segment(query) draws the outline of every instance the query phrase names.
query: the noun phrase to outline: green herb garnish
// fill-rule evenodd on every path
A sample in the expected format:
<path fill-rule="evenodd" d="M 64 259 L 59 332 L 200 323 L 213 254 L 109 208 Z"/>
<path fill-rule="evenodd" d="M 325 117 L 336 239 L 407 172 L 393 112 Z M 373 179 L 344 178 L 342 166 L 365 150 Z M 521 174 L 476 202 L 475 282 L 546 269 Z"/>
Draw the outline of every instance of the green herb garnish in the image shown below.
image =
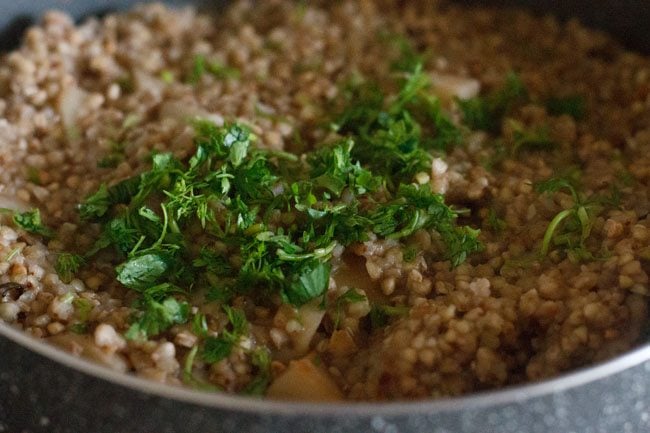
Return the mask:
<path fill-rule="evenodd" d="M 367 300 L 366 296 L 358 292 L 356 289 L 353 288 L 348 290 L 337 298 L 334 305 L 335 312 L 334 319 L 334 328 L 338 330 L 343 311 L 345 306 L 352 303 L 363 302 Z"/>
<path fill-rule="evenodd" d="M 418 252 L 417 248 L 413 246 L 410 246 L 403 249 L 403 259 L 405 262 L 410 263 L 414 262 L 417 257 L 418 253 Z"/>
<path fill-rule="evenodd" d="M 575 177 L 554 177 L 533 185 L 536 192 L 549 194 L 564 191 L 570 194 L 574 203 L 572 207 L 563 210 L 556 214 L 549 224 L 544 235 L 540 252 L 541 256 L 546 256 L 553 244 L 564 247 L 571 256 L 579 260 L 592 259 L 596 257 L 588 250 L 586 242 L 591 233 L 594 219 L 603 211 L 604 207 L 609 201 L 608 197 L 593 196 L 587 197 L 579 190 L 579 186 Z"/>
<path fill-rule="evenodd" d="M 205 361 L 211 364 L 218 362 L 228 357 L 236 343 L 248 332 L 248 324 L 244 312 L 235 308 L 227 306 L 223 306 L 224 312 L 227 314 L 231 330 L 223 329 L 218 337 L 206 337 L 202 357 Z"/>
<path fill-rule="evenodd" d="M 206 73 L 211 75 L 220 80 L 227 79 L 237 79 L 241 73 L 238 69 L 224 65 L 216 61 L 208 61 L 204 55 L 196 55 L 194 58 L 192 69 L 187 81 L 190 84 L 195 85 L 199 83 L 201 79 Z"/>
<path fill-rule="evenodd" d="M 42 181 L 40 175 L 40 170 L 34 167 L 27 167 L 27 180 L 32 183 L 36 185 L 42 185 Z"/>
<path fill-rule="evenodd" d="M 463 115 L 463 121 L 470 128 L 474 130 L 482 130 L 494 133 L 499 133 L 502 119 L 518 104 L 527 100 L 527 91 L 519 76 L 514 73 L 509 73 L 503 87 L 487 95 L 465 100 L 456 100 Z"/>
<path fill-rule="evenodd" d="M 160 80 L 167 84 L 171 84 L 175 81 L 175 77 L 173 72 L 169 70 L 162 70 L 160 73 Z"/>
<path fill-rule="evenodd" d="M 72 332 L 76 334 L 82 335 L 87 333 L 88 331 L 88 324 L 86 323 L 82 323 L 78 322 L 78 323 L 71 324 L 68 329 Z"/>
<path fill-rule="evenodd" d="M 271 381 L 271 356 L 267 349 L 262 347 L 258 347 L 251 352 L 251 363 L 256 370 L 256 372 L 253 378 L 244 389 L 243 393 L 248 395 L 259 396 L 263 395 Z"/>
<path fill-rule="evenodd" d="M 403 317 L 409 314 L 409 306 L 400 306 L 382 305 L 376 304 L 371 307 L 371 310 L 369 315 L 371 328 L 375 329 L 386 326 L 388 324 L 392 317 Z"/>
<path fill-rule="evenodd" d="M 489 208 L 487 217 L 486 221 L 488 225 L 492 230 L 495 234 L 499 234 L 503 232 L 507 226 L 506 221 L 499 217 L 495 209 Z"/>
<path fill-rule="evenodd" d="M 399 54 L 399 55 L 391 64 L 391 68 L 393 71 L 406 72 L 412 71 L 416 68 L 418 64 L 424 64 L 427 56 L 427 53 L 422 54 L 417 51 L 411 40 L 402 34 L 386 31 L 379 32 L 379 38 L 384 42 L 396 48 Z"/>
<path fill-rule="evenodd" d="M 568 115 L 577 120 L 582 120 L 586 113 L 586 101 L 584 97 L 580 95 L 572 95 L 565 97 L 555 97 L 549 98 L 546 102 L 546 106 L 549 113 L 556 116 L 563 115 Z"/>
<path fill-rule="evenodd" d="M 113 168 L 118 167 L 119 163 L 123 161 L 125 157 L 124 152 L 125 147 L 124 143 L 118 142 L 112 142 L 110 152 L 97 162 L 97 168 Z"/>
<path fill-rule="evenodd" d="M 187 354 L 183 364 L 183 368 L 182 377 L 184 383 L 193 387 L 199 389 L 206 391 L 222 391 L 222 389 L 217 386 L 196 378 L 193 373 L 193 369 L 195 360 L 199 350 L 199 346 L 195 345 Z"/>
<path fill-rule="evenodd" d="M 65 283 L 70 283 L 79 269 L 85 262 L 84 258 L 80 255 L 68 253 L 61 253 L 58 257 L 55 265 L 55 269 L 61 280 Z"/>
<path fill-rule="evenodd" d="M 84 298 L 76 297 L 72 302 L 75 309 L 75 313 L 78 319 L 82 322 L 86 322 L 94 308 L 94 304 L 89 300 Z"/>
<path fill-rule="evenodd" d="M 135 319 L 127 331 L 125 335 L 127 339 L 135 340 L 146 339 L 151 336 L 157 335 L 176 324 L 181 324 L 187 322 L 189 314 L 189 304 L 186 302 L 179 301 L 173 297 L 168 297 L 159 302 L 154 296 L 148 295 L 144 295 L 137 304 L 137 308 L 141 311 L 135 315 Z"/>
<path fill-rule="evenodd" d="M 433 149 L 445 150 L 459 144 L 461 140 L 460 131 L 442 111 L 438 99 L 429 93 L 430 79 L 423 70 L 420 63 L 413 70 L 405 74 L 400 90 L 396 95 L 386 96 L 375 83 L 366 83 L 349 85 L 345 93 L 346 105 L 333 124 L 333 128 L 340 133 L 354 138 L 356 144 L 351 155 L 375 173 L 386 178 L 390 186 L 396 186 L 401 182 L 410 182 L 415 174 L 422 171 L 429 172 L 432 158 L 429 151 Z"/>
<path fill-rule="evenodd" d="M 208 328 L 206 316 L 200 313 L 193 316 L 192 323 L 192 331 L 198 336 L 206 336 L 208 332 Z"/>
<path fill-rule="evenodd" d="M 511 155 L 515 156 L 516 155 L 523 151 L 548 151 L 552 150 L 556 147 L 556 143 L 550 138 L 550 134 L 548 128 L 543 126 L 530 129 L 526 129 L 522 123 L 512 119 L 508 119 L 513 135 L 512 147 L 510 150 Z"/>
<path fill-rule="evenodd" d="M 19 247 L 21 246 L 13 248 L 13 249 L 9 252 L 5 258 L 5 262 L 9 262 L 18 254 L 22 251 L 23 247 Z"/>
<path fill-rule="evenodd" d="M 54 231 L 43 224 L 41 219 L 40 210 L 38 209 L 33 209 L 33 210 L 21 213 L 14 213 L 13 220 L 16 225 L 28 232 L 49 238 L 54 236 Z"/>
<path fill-rule="evenodd" d="M 428 80 L 419 66 L 402 78 L 400 90 L 393 95 L 368 94 L 374 102 L 346 107 L 337 118 L 339 131 L 346 137 L 317 147 L 300 158 L 287 153 L 260 149 L 254 145 L 256 138 L 244 124 L 229 124 L 219 127 L 207 121 L 194 121 L 196 152 L 185 162 L 166 153 L 153 155 L 151 169 L 111 186 L 103 185 L 78 207 L 82 220 L 100 223 L 103 229 L 93 248 L 85 254 L 89 258 L 101 250 L 112 251 L 116 258 L 116 280 L 141 294 L 136 319 L 128 333 L 131 337 L 153 336 L 187 320 L 185 296 L 191 291 L 204 290 L 206 301 L 226 304 L 235 296 L 244 295 L 259 299 L 275 293 L 285 302 L 297 307 L 324 295 L 329 285 L 331 256 L 336 248 L 367 240 L 372 233 L 382 238 L 404 239 L 421 229 L 437 231 L 441 240 L 438 256 L 456 266 L 480 248 L 478 231 L 457 223 L 459 213 L 446 205 L 442 196 L 432 192 L 428 185 L 409 184 L 416 173 L 430 170 L 431 151 L 438 148 L 438 139 L 451 146 L 460 139 L 459 131 L 440 109 L 436 99 L 428 94 Z M 210 360 L 222 359 L 234 345 L 235 330 L 222 336 L 206 338 L 204 350 Z M 356 94 L 366 92 L 365 87 L 350 91 Z M 207 66 L 199 60 L 196 71 Z"/>

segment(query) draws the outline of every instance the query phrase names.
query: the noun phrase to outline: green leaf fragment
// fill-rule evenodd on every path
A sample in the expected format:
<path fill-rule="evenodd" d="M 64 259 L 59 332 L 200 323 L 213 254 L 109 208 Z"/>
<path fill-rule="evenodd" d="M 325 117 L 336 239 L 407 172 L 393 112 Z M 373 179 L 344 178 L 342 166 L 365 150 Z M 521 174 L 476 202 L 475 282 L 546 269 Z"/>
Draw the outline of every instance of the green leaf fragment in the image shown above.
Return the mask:
<path fill-rule="evenodd" d="M 90 315 L 94 308 L 94 304 L 89 300 L 85 298 L 77 297 L 72 302 L 75 309 L 75 313 L 78 319 L 82 322 L 86 322 L 89 318 Z"/>
<path fill-rule="evenodd" d="M 13 220 L 17 226 L 30 233 L 36 234 L 48 238 L 52 237 L 55 235 L 54 231 L 42 223 L 41 215 L 39 209 L 33 209 L 33 210 L 20 213 L 14 213 Z"/>
<path fill-rule="evenodd" d="M 141 300 L 140 305 L 141 311 L 137 313 L 135 320 L 126 332 L 125 337 L 131 340 L 141 340 L 158 335 L 176 324 L 182 324 L 187 322 L 190 308 L 188 303 L 179 301 L 173 297 L 168 297 L 161 302 L 157 301 L 151 297 L 145 295 Z"/>
<path fill-rule="evenodd" d="M 85 259 L 81 256 L 77 254 L 65 253 L 61 253 L 58 257 L 55 265 L 55 269 L 61 280 L 65 283 L 70 283 L 81 266 L 85 263 Z"/>
<path fill-rule="evenodd" d="M 142 290 L 152 285 L 166 273 L 169 268 L 169 262 L 168 258 L 162 255 L 154 253 L 150 253 L 131 259 L 124 263 L 116 267 L 117 280 L 125 286 L 134 289 Z"/>
<path fill-rule="evenodd" d="M 357 289 L 351 288 L 353 289 L 348 289 L 345 293 L 338 297 L 335 302 L 335 307 L 334 328 L 338 330 L 344 307 L 349 304 L 367 301 L 367 297 L 356 290 Z"/>
<path fill-rule="evenodd" d="M 568 115 L 577 120 L 582 120 L 586 113 L 586 101 L 584 97 L 580 95 L 571 95 L 564 97 L 555 97 L 549 98 L 546 102 L 546 106 L 549 113 L 556 116 L 563 115 Z"/>
<path fill-rule="evenodd" d="M 220 361 L 228 357 L 238 341 L 248 332 L 248 323 L 245 315 L 242 310 L 224 305 L 223 309 L 228 318 L 231 330 L 224 329 L 218 337 L 206 337 L 202 356 L 205 361 L 212 364 Z"/>
<path fill-rule="evenodd" d="M 331 268 L 330 264 L 319 263 L 312 267 L 308 266 L 303 269 L 297 280 L 293 282 L 290 286 L 286 287 L 282 294 L 285 299 L 291 304 L 299 306 L 304 304 L 317 297 L 321 296 L 326 290 L 329 284 L 329 279 Z"/>
<path fill-rule="evenodd" d="M 402 317 L 407 316 L 410 310 L 409 306 L 396 306 L 375 304 L 371 308 L 369 315 L 371 327 L 375 329 L 383 327 L 387 325 L 393 317 Z"/>
<path fill-rule="evenodd" d="M 494 133 L 499 133 L 502 119 L 517 105 L 527 100 L 528 94 L 524 84 L 518 75 L 512 72 L 507 75 L 504 86 L 487 95 L 465 100 L 456 100 L 463 115 L 463 121 L 470 129 L 477 130 L 482 130 Z"/>
<path fill-rule="evenodd" d="M 257 370 L 252 380 L 246 386 L 243 391 L 243 394 L 255 396 L 263 396 L 271 381 L 271 356 L 268 350 L 263 347 L 258 347 L 251 352 L 251 363 L 256 370 Z"/>
<path fill-rule="evenodd" d="M 218 337 L 207 337 L 204 344 L 203 354 L 202 356 L 205 362 L 214 363 L 221 361 L 229 356 L 235 344 L 236 340 L 225 336 Z"/>
<path fill-rule="evenodd" d="M 574 205 L 557 213 L 549 223 L 544 234 L 540 251 L 542 257 L 547 256 L 553 245 L 560 246 L 564 248 L 569 256 L 577 261 L 584 260 L 593 260 L 597 258 L 588 249 L 586 243 L 591 233 L 594 220 L 604 209 L 605 205 L 614 205 L 606 198 L 595 195 L 587 197 L 579 190 L 579 184 L 574 175 L 564 177 L 553 177 L 534 185 L 535 191 L 541 194 L 552 194 L 563 190 L 571 194 Z"/>

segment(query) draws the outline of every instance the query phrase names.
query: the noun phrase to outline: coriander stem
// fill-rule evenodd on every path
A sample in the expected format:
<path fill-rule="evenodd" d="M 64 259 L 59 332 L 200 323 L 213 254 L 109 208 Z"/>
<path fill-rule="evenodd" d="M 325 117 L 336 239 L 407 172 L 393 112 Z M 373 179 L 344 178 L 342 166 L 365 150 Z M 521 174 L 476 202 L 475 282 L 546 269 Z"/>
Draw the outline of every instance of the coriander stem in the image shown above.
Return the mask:
<path fill-rule="evenodd" d="M 580 206 L 577 211 L 577 215 L 581 225 L 581 241 L 584 242 L 589 236 L 591 229 L 591 224 L 589 216 L 587 211 L 584 206 Z"/>
<path fill-rule="evenodd" d="M 543 257 L 547 255 L 549 250 L 551 241 L 554 234 L 557 229 L 562 221 L 574 213 L 575 209 L 571 208 L 560 212 L 552 219 L 547 228 L 545 232 L 540 253 Z"/>

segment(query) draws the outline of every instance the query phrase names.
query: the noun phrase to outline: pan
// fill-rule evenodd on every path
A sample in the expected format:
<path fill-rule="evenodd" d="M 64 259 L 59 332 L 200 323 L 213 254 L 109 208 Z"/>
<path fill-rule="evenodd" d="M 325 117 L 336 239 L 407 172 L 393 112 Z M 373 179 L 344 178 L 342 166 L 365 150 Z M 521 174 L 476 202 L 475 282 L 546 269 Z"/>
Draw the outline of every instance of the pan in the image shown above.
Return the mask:
<path fill-rule="evenodd" d="M 401 433 L 641 433 L 650 431 L 650 345 L 645 345 L 610 361 L 538 383 L 518 386 L 461 397 L 409 403 L 349 403 L 323 404 L 279 402 L 170 387 L 112 371 L 38 342 L 20 331 L 0 323 L 0 432 L 91 432 L 95 433 L 136 432 L 240 432 L 343 433 L 356 432 Z M 537 13 L 552 13 L 563 19 L 575 16 L 589 25 L 609 32 L 627 46 L 637 51 L 650 52 L 650 33 L 646 30 L 650 17 L 650 5 L 641 0 L 610 2 L 533 0 L 527 1 L 496 1 L 497 6 L 517 5 L 526 7 Z M 59 8 L 78 18 L 126 8 L 136 2 L 127 0 L 84 1 L 80 0 L 44 0 L 29 2 L 1 0 L 0 5 L 0 50 L 7 50 L 18 45 L 23 30 L 47 9 Z M 202 7 L 215 7 L 215 2 L 172 1 L 171 4 L 193 3 Z"/>

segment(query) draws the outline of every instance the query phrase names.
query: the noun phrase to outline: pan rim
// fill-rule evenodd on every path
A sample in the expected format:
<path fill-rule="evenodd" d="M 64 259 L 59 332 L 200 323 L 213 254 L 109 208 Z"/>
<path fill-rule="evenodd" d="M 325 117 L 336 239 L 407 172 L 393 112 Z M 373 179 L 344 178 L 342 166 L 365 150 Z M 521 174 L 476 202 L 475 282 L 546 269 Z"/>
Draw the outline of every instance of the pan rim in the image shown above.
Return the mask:
<path fill-rule="evenodd" d="M 178 401 L 203 407 L 246 413 L 261 413 L 282 416 L 312 416 L 321 417 L 346 416 L 369 417 L 403 416 L 423 414 L 432 415 L 464 409 L 477 409 L 517 403 L 572 389 L 621 372 L 650 360 L 650 343 L 644 344 L 624 354 L 601 363 L 568 372 L 550 379 L 534 383 L 516 385 L 497 390 L 486 391 L 458 397 L 448 397 L 430 400 L 386 402 L 360 402 L 318 403 L 268 400 L 221 393 L 208 392 L 158 383 L 130 374 L 122 373 L 88 360 L 73 355 L 54 346 L 38 340 L 21 330 L 0 321 L 0 335 L 24 348 L 73 370 L 104 381 L 146 394 Z"/>

